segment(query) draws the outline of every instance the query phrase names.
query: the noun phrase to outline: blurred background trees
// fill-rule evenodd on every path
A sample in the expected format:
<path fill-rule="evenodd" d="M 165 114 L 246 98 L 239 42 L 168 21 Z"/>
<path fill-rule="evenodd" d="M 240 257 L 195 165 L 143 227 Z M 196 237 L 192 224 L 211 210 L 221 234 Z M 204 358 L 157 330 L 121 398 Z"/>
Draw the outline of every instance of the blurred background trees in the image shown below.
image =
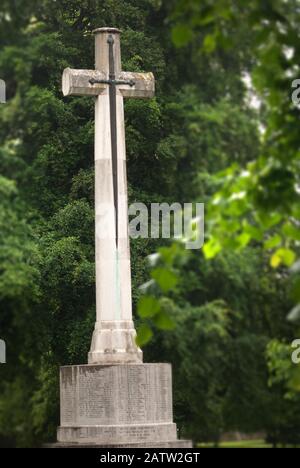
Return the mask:
<path fill-rule="evenodd" d="M 175 413 L 182 432 L 197 441 L 218 441 L 223 432 L 235 430 L 246 432 L 265 431 L 272 442 L 299 442 L 300 416 L 294 409 L 299 397 L 289 383 L 293 368 L 288 351 L 296 329 L 285 320 L 294 303 L 290 296 L 290 283 L 285 266 L 297 259 L 297 194 L 294 189 L 298 176 L 298 111 L 290 102 L 290 82 L 296 74 L 299 43 L 296 32 L 299 23 L 297 5 L 293 0 L 271 2 L 266 9 L 258 1 L 242 8 L 238 2 L 131 0 L 68 0 L 52 1 L 4 0 L 1 5 L 0 26 L 0 76 L 7 82 L 8 102 L 0 107 L 0 336 L 7 341 L 8 363 L 0 368 L 0 445 L 34 446 L 43 441 L 54 439 L 58 418 L 58 369 L 60 365 L 86 362 L 95 317 L 93 207 L 93 99 L 62 98 L 61 75 L 64 67 L 89 68 L 94 64 L 94 43 L 91 31 L 97 27 L 112 25 L 122 29 L 123 69 L 154 72 L 157 84 L 156 97 L 150 101 L 128 100 L 125 109 L 130 202 L 204 202 L 209 206 L 206 257 L 218 256 L 207 261 L 199 250 L 183 256 L 175 250 L 179 280 L 168 298 L 161 298 L 161 316 L 155 319 L 159 329 L 144 350 L 145 360 L 172 362 L 175 382 Z M 134 309 L 142 295 L 138 287 L 148 279 L 147 256 L 161 245 L 161 241 L 138 239 L 131 242 Z M 260 103 L 259 110 L 249 104 L 249 81 L 245 77 L 253 76 Z M 282 248 L 276 271 L 269 264 L 270 248 Z M 293 47 L 294 53 L 290 60 L 284 53 L 284 47 Z M 282 70 L 288 68 L 295 74 L 283 79 Z M 246 195 L 237 203 L 232 195 L 242 192 Z M 263 244 L 276 235 L 280 236 L 279 242 Z M 164 246 L 164 261 L 172 247 Z"/>

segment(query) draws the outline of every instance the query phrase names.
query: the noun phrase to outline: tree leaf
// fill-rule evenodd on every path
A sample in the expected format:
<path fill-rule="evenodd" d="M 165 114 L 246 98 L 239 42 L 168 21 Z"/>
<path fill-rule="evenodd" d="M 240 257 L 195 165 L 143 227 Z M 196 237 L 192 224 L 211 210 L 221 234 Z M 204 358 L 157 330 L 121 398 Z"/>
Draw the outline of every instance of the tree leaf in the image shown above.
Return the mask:
<path fill-rule="evenodd" d="M 287 266 L 291 266 L 294 262 L 296 256 L 294 251 L 290 249 L 286 248 L 280 248 L 273 254 L 271 258 L 270 263 L 273 268 L 276 268 L 282 263 Z"/>
<path fill-rule="evenodd" d="M 180 252 L 180 246 L 178 242 L 173 242 L 171 246 L 166 247 L 162 247 L 158 250 L 160 255 L 163 259 L 166 264 L 171 266 Z"/>
<path fill-rule="evenodd" d="M 222 247 L 220 243 L 216 239 L 212 238 L 209 241 L 204 244 L 203 248 L 203 252 L 206 259 L 210 259 L 214 257 L 221 251 Z"/>
<path fill-rule="evenodd" d="M 269 229 L 277 224 L 281 221 L 282 217 L 283 216 L 279 213 L 268 213 L 267 210 L 264 212 L 260 211 L 258 215 L 258 219 L 259 221 L 262 225 L 265 230 Z"/>
<path fill-rule="evenodd" d="M 264 243 L 264 249 L 272 249 L 276 247 L 280 244 L 282 240 L 280 236 L 277 234 L 274 235 L 266 240 Z"/>
<path fill-rule="evenodd" d="M 243 248 L 247 246 L 251 240 L 251 236 L 247 233 L 243 232 L 237 238 L 237 242 L 238 240 L 239 247 Z"/>
<path fill-rule="evenodd" d="M 290 223 L 286 223 L 282 228 L 282 231 L 285 235 L 286 236 L 294 240 L 300 240 L 300 229 Z"/>
<path fill-rule="evenodd" d="M 144 323 L 138 327 L 136 339 L 136 343 L 138 347 L 143 346 L 148 343 L 151 339 L 153 335 L 153 333 L 151 329 L 148 325 Z"/>
<path fill-rule="evenodd" d="M 174 329 L 175 325 L 175 323 L 174 322 L 166 311 L 162 309 L 154 318 L 153 321 L 154 323 L 157 327 L 158 328 L 162 330 L 169 330 Z"/>
<path fill-rule="evenodd" d="M 139 316 L 143 318 L 152 317 L 157 314 L 160 310 L 160 304 L 158 300 L 155 297 L 147 295 L 143 295 L 139 300 L 138 305 L 138 312 Z"/>
<path fill-rule="evenodd" d="M 166 293 L 174 289 L 178 282 L 178 278 L 176 274 L 170 270 L 166 268 L 157 268 L 151 272 L 151 275 L 153 279 L 157 282 L 163 292 Z"/>
<path fill-rule="evenodd" d="M 245 230 L 243 231 L 250 235 L 252 239 L 259 241 L 261 241 L 263 238 L 263 234 L 262 230 L 258 227 L 247 223 L 246 221 L 243 228 Z"/>
<path fill-rule="evenodd" d="M 216 48 L 217 43 L 216 38 L 217 37 L 213 34 L 209 34 L 207 35 L 206 35 L 204 40 L 203 43 L 203 47 L 204 51 L 208 53 L 212 53 Z"/>
<path fill-rule="evenodd" d="M 193 36 L 191 29 L 186 25 L 182 24 L 178 24 L 173 28 L 172 33 L 172 40 L 175 45 L 175 46 L 180 47 L 187 45 L 189 43 Z"/>

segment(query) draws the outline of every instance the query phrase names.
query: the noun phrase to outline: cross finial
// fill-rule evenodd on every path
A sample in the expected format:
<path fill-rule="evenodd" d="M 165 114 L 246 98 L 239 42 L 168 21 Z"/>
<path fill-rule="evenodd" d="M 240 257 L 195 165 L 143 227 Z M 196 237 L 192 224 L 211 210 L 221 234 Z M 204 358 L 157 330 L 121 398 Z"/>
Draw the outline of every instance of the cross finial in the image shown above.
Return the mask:
<path fill-rule="evenodd" d="M 94 35 L 95 34 L 107 33 L 116 34 L 120 34 L 121 32 L 121 30 L 117 28 L 107 27 L 100 27 L 102 28 L 97 28 L 92 31 Z"/>

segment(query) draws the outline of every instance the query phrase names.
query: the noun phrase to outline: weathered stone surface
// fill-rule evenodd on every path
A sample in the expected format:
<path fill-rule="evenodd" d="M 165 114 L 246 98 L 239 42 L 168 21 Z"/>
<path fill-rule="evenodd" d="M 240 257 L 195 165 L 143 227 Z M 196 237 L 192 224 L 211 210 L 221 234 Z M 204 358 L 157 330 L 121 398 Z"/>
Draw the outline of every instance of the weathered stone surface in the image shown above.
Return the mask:
<path fill-rule="evenodd" d="M 60 442 L 51 444 L 45 444 L 45 448 L 102 448 L 163 448 L 192 448 L 192 442 L 189 440 L 180 440 L 178 439 L 176 440 L 160 442 L 139 442 L 128 444 L 117 443 L 113 444 L 83 443 L 64 443 Z"/>
<path fill-rule="evenodd" d="M 91 347 L 88 357 L 89 364 L 97 363 L 108 364 L 125 364 L 142 363 L 142 351 L 137 347 L 135 342 L 136 332 L 132 320 L 125 321 L 119 322 L 106 321 L 96 322 L 92 340 Z"/>
<path fill-rule="evenodd" d="M 153 73 L 139 73 L 123 72 L 121 68 L 120 31 L 114 28 L 95 29 L 95 70 L 74 70 L 69 68 L 64 71 L 62 85 L 63 95 L 86 95 L 95 96 L 95 214 L 96 286 L 96 312 L 97 318 L 87 365 L 61 367 L 60 379 L 61 425 L 58 429 L 58 442 L 55 447 L 191 447 L 189 441 L 178 441 L 172 411 L 172 391 L 171 366 L 167 364 L 142 364 L 142 353 L 135 341 L 135 331 L 132 319 L 131 275 L 127 207 L 127 185 L 124 110 L 123 97 L 149 98 L 154 95 L 155 84 Z M 91 83 L 91 80 L 108 80 L 109 76 L 115 78 L 116 97 L 108 92 L 112 83 Z M 109 64 L 109 58 L 114 56 L 114 73 Z M 115 106 L 116 124 L 111 118 Z M 129 84 L 116 83 L 116 80 L 129 82 Z M 113 169 L 112 154 L 116 155 Z M 118 197 L 114 196 L 117 185 Z M 109 97 L 113 97 L 113 108 Z M 116 144 L 117 153 L 112 151 Z"/>
<path fill-rule="evenodd" d="M 67 68 L 63 71 L 62 84 L 62 91 L 64 96 L 68 96 L 72 95 L 77 96 L 82 96 L 86 95 L 95 96 L 99 95 L 104 90 L 106 85 L 102 84 L 96 84 L 92 85 L 90 82 L 91 79 L 95 79 L 100 80 L 106 79 L 106 74 L 100 71 L 94 70 L 84 70 Z"/>
<path fill-rule="evenodd" d="M 96 443 L 109 444 L 115 441 L 119 444 L 124 443 L 152 443 L 176 440 L 177 436 L 175 423 L 163 424 L 159 424 L 138 425 L 102 426 L 90 426 L 68 427 L 62 427 L 58 428 L 57 440 L 60 442 L 78 442 L 83 441 L 86 443 Z"/>
<path fill-rule="evenodd" d="M 191 446 L 177 441 L 177 433 L 176 426 L 173 422 L 172 395 L 172 383 L 171 366 L 167 364 L 158 364 L 94 365 L 66 366 L 61 368 L 60 378 L 61 424 L 58 429 L 57 438 L 60 447 L 78 445 L 82 446 L 113 447 L 176 447 Z"/>
<path fill-rule="evenodd" d="M 68 96 L 72 95 L 77 96 L 84 96 L 88 95 L 93 96 L 99 96 L 108 85 L 101 83 L 90 84 L 90 79 L 99 80 L 108 80 L 108 74 L 98 70 L 85 70 L 66 68 L 63 73 L 62 86 L 63 95 Z M 120 72 L 115 79 L 122 81 L 133 81 L 135 86 L 123 85 L 118 85 L 118 89 L 124 98 L 152 98 L 155 93 L 155 83 L 153 74 L 150 72 L 146 73 L 128 72 Z"/>
<path fill-rule="evenodd" d="M 63 71 L 62 88 L 64 96 L 95 96 L 95 242 L 96 264 L 96 313 L 97 317 L 88 359 L 89 364 L 142 363 L 142 353 L 135 343 L 135 333 L 132 316 L 130 249 L 129 245 L 126 158 L 124 112 L 123 98 L 149 98 L 154 96 L 155 88 L 155 81 L 152 73 L 123 72 L 121 66 L 120 31 L 114 28 L 100 28 L 95 30 L 95 70 L 76 70 L 68 68 Z M 94 80 L 108 80 L 110 76 L 109 53 L 109 43 L 112 44 L 112 52 L 114 64 L 114 71 L 112 75 L 116 83 L 116 129 L 111 127 L 110 83 L 95 83 Z M 112 131 L 116 142 L 117 152 L 117 174 L 113 175 L 112 150 Z M 114 181 L 117 176 L 117 187 L 118 195 L 116 200 Z M 125 81 L 130 84 L 119 83 Z"/>
<path fill-rule="evenodd" d="M 167 364 L 133 364 L 131 365 L 113 365 L 109 366 L 91 365 L 70 366 L 62 367 L 60 376 L 61 406 L 61 427 L 84 426 L 141 425 L 164 423 L 169 424 L 173 422 L 172 402 L 172 387 L 171 366 Z"/>

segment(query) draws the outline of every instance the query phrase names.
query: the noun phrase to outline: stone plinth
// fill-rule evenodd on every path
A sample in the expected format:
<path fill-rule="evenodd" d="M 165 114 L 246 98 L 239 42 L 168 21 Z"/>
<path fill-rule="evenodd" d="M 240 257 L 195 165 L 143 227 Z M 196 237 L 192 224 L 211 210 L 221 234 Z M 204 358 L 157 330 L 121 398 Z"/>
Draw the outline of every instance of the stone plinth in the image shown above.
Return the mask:
<path fill-rule="evenodd" d="M 91 349 L 88 355 L 88 363 L 91 364 L 105 365 L 110 364 L 129 364 L 142 363 L 143 359 L 142 351 L 137 346 L 135 342 L 136 333 L 132 319 L 126 321 L 106 321 L 96 322 L 91 345 Z"/>
<path fill-rule="evenodd" d="M 67 366 L 61 368 L 60 375 L 61 424 L 58 430 L 58 447 L 92 447 L 191 447 L 191 443 L 187 441 L 178 441 L 176 426 L 173 422 L 172 397 L 172 385 L 171 366 L 167 364 L 130 364 L 126 365 L 89 365 Z"/>
<path fill-rule="evenodd" d="M 81 442 L 77 443 L 60 443 L 60 442 L 52 444 L 44 444 L 44 448 L 96 448 L 100 449 L 105 448 L 111 448 L 115 449 L 122 448 L 192 448 L 192 444 L 190 440 L 181 440 L 177 439 L 172 441 L 164 442 L 137 442 L 133 444 L 108 444 L 86 443 Z"/>

